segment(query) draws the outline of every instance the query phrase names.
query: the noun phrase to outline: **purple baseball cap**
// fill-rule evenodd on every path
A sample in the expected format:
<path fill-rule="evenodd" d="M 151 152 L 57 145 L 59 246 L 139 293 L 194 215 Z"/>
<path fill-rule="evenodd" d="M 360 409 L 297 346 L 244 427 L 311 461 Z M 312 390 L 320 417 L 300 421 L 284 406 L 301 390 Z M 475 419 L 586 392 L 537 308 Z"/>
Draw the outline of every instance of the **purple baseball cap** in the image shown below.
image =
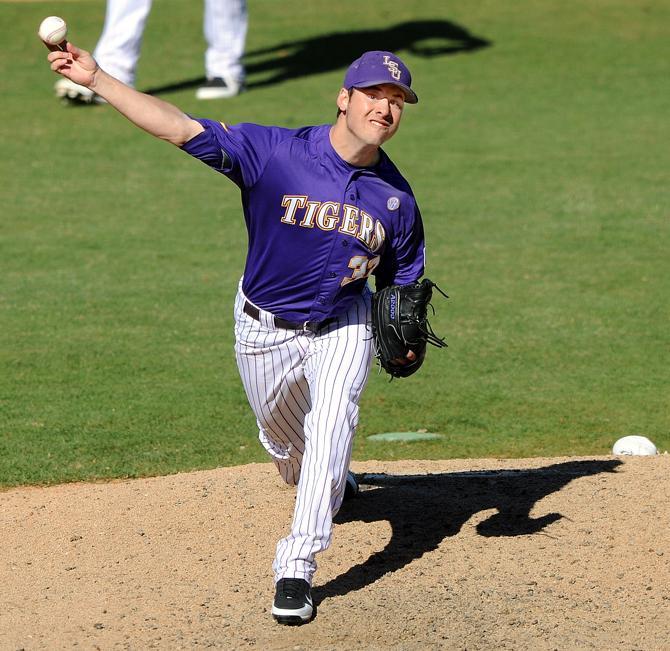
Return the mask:
<path fill-rule="evenodd" d="M 345 76 L 343 86 L 348 90 L 354 87 L 364 88 L 382 84 L 394 84 L 403 90 L 406 103 L 414 104 L 418 102 L 418 97 L 411 88 L 411 75 L 407 67 L 400 58 L 390 52 L 384 51 L 368 51 L 352 63 L 348 69 Z"/>

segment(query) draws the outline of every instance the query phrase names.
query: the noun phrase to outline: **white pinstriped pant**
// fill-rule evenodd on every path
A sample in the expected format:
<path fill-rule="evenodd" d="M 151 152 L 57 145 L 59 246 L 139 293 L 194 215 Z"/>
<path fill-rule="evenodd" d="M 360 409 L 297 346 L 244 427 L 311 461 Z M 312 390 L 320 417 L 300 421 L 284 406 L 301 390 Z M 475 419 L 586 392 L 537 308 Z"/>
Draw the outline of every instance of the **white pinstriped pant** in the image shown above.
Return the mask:
<path fill-rule="evenodd" d="M 332 539 L 332 520 L 342 502 L 359 410 L 358 404 L 369 375 L 372 353 L 371 333 L 367 325 L 370 314 L 370 293 L 367 289 L 347 312 L 317 333 L 275 328 L 271 315 L 260 309 L 260 322 L 242 311 L 245 299 L 240 288 L 235 303 L 236 357 L 244 388 L 258 422 L 259 438 L 287 484 L 297 486 L 296 502 L 290 534 L 278 542 L 273 567 L 276 582 L 283 578 L 303 578 L 311 584 L 316 567 L 315 554 L 328 548 Z"/>
<path fill-rule="evenodd" d="M 125 83 L 134 86 L 145 26 L 152 4 L 152 0 L 107 0 L 104 28 L 94 51 L 94 58 L 104 70 Z M 241 60 L 244 52 L 248 23 L 246 0 L 204 0 L 203 30 L 207 44 L 205 55 L 205 69 L 207 77 L 231 77 L 239 81 L 245 76 Z M 182 50 L 192 46 L 181 41 L 175 44 L 165 44 Z"/>

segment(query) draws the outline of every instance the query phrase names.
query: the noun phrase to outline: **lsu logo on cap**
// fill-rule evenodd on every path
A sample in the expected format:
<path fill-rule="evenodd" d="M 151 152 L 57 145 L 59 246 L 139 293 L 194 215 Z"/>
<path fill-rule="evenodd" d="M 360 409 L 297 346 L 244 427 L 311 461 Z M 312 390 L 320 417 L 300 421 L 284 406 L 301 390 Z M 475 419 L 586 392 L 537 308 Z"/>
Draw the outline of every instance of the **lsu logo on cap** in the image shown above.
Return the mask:
<path fill-rule="evenodd" d="M 384 55 L 383 59 L 383 63 L 388 69 L 392 77 L 396 80 L 400 80 L 401 72 L 396 61 L 391 60 L 388 55 Z"/>

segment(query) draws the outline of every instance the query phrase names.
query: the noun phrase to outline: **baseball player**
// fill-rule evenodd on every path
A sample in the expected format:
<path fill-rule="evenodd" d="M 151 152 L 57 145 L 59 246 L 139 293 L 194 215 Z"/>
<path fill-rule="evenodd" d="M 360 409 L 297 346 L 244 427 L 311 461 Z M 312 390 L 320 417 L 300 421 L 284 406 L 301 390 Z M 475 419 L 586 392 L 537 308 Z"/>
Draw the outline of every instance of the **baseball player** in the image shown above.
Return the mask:
<path fill-rule="evenodd" d="M 242 90 L 244 79 L 244 69 L 241 61 L 244 51 L 248 22 L 246 0 L 204 0 L 204 15 L 203 30 L 207 44 L 205 59 L 206 83 L 196 90 L 196 98 L 201 99 L 222 99 L 235 96 Z M 107 0 L 105 21 L 102 33 L 92 55 L 102 68 L 127 85 L 134 86 L 137 68 L 145 26 L 152 4 L 152 0 Z M 67 78 L 57 80 L 54 89 L 57 96 L 91 104 L 104 102 L 99 95 Z"/>
<path fill-rule="evenodd" d="M 368 51 L 350 65 L 338 94 L 336 123 L 292 129 L 246 123 L 231 125 L 212 120 L 191 118 L 172 105 L 128 87 L 103 71 L 89 54 L 68 43 L 68 52 L 50 52 L 51 69 L 100 95 L 137 126 L 180 147 L 238 185 L 249 238 L 248 255 L 235 302 L 235 351 L 242 382 L 258 423 L 259 439 L 286 483 L 298 486 L 291 530 L 277 545 L 273 566 L 276 591 L 271 613 L 280 624 L 302 624 L 314 616 L 310 588 L 317 565 L 314 557 L 331 543 L 333 517 L 341 506 L 348 482 L 355 491 L 353 476 L 348 472 L 361 395 L 367 381 L 373 352 L 369 326 L 371 293 L 366 280 L 375 274 L 377 287 L 415 282 L 424 272 L 424 236 L 420 213 L 410 187 L 380 146 L 396 133 L 406 104 L 417 103 L 409 71 L 401 59 L 389 52 Z M 415 359 L 411 350 L 399 364 Z"/>

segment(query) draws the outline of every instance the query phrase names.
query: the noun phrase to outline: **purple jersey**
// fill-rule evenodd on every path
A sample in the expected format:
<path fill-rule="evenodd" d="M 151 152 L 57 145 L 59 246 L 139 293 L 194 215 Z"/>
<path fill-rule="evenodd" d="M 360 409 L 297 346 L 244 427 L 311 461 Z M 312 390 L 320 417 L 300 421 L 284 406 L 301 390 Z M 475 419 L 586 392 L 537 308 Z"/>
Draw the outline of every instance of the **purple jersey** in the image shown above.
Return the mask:
<path fill-rule="evenodd" d="M 205 119 L 198 119 L 206 130 L 182 146 L 185 151 L 230 178 L 240 187 L 249 243 L 243 282 L 243 292 L 256 305 L 276 315 L 293 321 L 322 320 L 346 311 L 363 289 L 369 275 L 374 274 L 378 284 L 405 284 L 420 278 L 424 270 L 424 235 L 420 213 L 409 185 L 383 151 L 376 167 L 362 168 L 350 165 L 337 154 L 329 140 L 330 125 L 290 129 L 245 123 L 231 126 Z"/>

